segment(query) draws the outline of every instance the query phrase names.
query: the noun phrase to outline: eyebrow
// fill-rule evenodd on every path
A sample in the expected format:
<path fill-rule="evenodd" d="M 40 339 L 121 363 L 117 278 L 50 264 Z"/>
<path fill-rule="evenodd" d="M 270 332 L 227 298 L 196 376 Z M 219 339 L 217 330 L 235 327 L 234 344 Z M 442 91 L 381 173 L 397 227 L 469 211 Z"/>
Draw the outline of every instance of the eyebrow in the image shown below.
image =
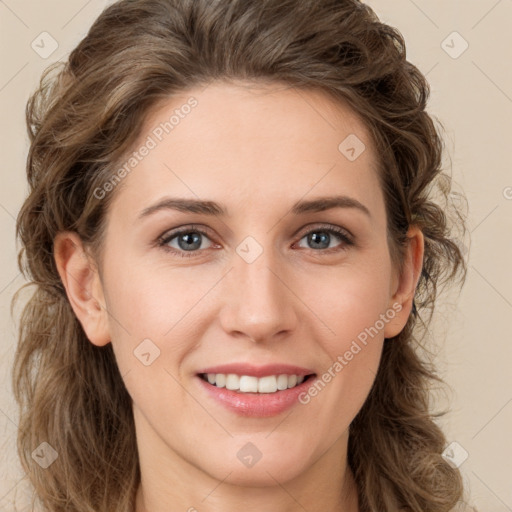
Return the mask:
<path fill-rule="evenodd" d="M 158 211 L 165 210 L 175 210 L 188 213 L 195 213 L 214 216 L 228 216 L 227 209 L 217 202 L 205 200 L 166 197 L 162 199 L 155 204 L 144 209 L 139 215 L 139 219 L 146 217 Z M 353 197 L 343 196 L 335 196 L 323 197 L 311 200 L 300 200 L 293 205 L 290 211 L 295 215 L 328 210 L 334 208 L 352 208 L 360 211 L 371 217 L 369 209 Z"/>

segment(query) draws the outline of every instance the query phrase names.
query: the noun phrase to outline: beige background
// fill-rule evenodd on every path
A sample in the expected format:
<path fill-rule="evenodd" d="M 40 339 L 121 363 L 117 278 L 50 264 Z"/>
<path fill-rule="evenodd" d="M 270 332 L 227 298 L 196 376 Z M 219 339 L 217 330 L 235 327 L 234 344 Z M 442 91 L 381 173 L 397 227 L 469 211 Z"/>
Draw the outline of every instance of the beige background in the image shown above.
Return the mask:
<path fill-rule="evenodd" d="M 468 457 L 461 466 L 473 503 L 479 511 L 496 512 L 512 511 L 512 389 L 510 321 L 512 317 L 512 168 L 512 0 L 370 0 L 370 4 L 383 21 L 397 27 L 405 37 L 409 59 L 427 75 L 432 91 L 429 109 L 445 127 L 447 148 L 446 163 L 451 164 L 455 181 L 464 189 L 469 201 L 469 225 L 472 241 L 467 282 L 460 295 L 445 295 L 432 330 L 438 345 L 438 363 L 443 376 L 451 387 L 451 412 L 441 421 L 450 443 L 456 441 L 455 456 L 459 459 L 467 453 Z M 25 510 L 26 491 L 15 453 L 16 411 L 10 388 L 11 369 L 16 340 L 16 324 L 10 317 L 9 306 L 12 295 L 23 282 L 16 265 L 16 248 L 14 240 L 15 218 L 26 192 L 24 169 L 28 141 L 24 124 L 24 106 L 43 69 L 52 62 L 63 59 L 85 34 L 93 20 L 109 2 L 97 0 L 44 1 L 6 0 L 0 2 L 1 73 L 0 78 L 1 129 L 0 212 L 0 232 L 2 243 L 0 269 L 0 380 L 0 510 L 13 511 L 15 496 L 19 503 L 18 510 Z M 43 32 L 47 32 L 58 42 L 58 48 L 45 59 L 32 49 L 31 44 Z M 460 56 L 465 40 L 469 46 Z"/>

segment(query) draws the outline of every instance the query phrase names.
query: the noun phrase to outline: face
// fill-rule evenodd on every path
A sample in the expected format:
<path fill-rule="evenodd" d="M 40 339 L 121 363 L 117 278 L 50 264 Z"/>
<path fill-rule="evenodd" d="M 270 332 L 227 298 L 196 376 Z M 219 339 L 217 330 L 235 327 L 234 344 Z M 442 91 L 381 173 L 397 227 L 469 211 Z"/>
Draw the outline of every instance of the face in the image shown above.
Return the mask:
<path fill-rule="evenodd" d="M 337 461 L 347 443 L 349 426 L 366 399 L 377 372 L 384 339 L 400 332 L 408 316 L 399 277 L 392 266 L 387 238 L 385 204 L 377 173 L 377 160 L 366 128 L 348 107 L 313 91 L 304 92 L 276 85 L 259 88 L 245 84 L 212 83 L 205 89 L 192 89 L 161 104 L 147 119 L 134 150 L 138 152 L 117 188 L 108 212 L 102 262 L 102 277 L 94 294 L 105 307 L 103 320 L 93 328 L 86 318 L 80 318 L 92 342 L 100 345 L 111 341 L 124 382 L 133 400 L 139 450 L 163 464 L 185 464 L 220 480 L 230 473 L 230 482 L 256 485 L 288 480 L 308 471 L 315 462 L 330 456 Z"/>

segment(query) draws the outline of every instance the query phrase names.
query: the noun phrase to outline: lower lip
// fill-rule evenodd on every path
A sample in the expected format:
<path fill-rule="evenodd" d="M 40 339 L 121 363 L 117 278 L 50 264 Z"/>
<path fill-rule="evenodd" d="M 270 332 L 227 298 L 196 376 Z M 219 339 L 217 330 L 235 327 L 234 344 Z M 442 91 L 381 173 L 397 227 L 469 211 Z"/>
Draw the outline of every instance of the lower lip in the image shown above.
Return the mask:
<path fill-rule="evenodd" d="M 242 416 L 263 417 L 267 417 L 274 416 L 281 413 L 290 408 L 299 401 L 299 395 L 307 390 L 311 385 L 315 378 L 314 376 L 310 377 L 299 385 L 289 389 L 275 392 L 276 393 L 246 393 L 238 392 L 218 387 L 209 383 L 199 376 L 197 376 L 203 388 L 208 394 L 219 402 L 228 409 Z"/>

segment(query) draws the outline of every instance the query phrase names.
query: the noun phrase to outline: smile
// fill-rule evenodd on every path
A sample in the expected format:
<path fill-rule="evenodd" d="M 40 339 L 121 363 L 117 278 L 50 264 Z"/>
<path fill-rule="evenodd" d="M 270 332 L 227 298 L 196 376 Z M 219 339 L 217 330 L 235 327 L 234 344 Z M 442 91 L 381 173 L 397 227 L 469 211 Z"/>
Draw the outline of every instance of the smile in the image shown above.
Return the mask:
<path fill-rule="evenodd" d="M 281 373 L 257 377 L 253 375 L 224 373 L 200 372 L 196 377 L 202 394 L 238 416 L 253 417 L 271 417 L 282 413 L 294 406 L 300 406 L 299 396 L 307 391 L 316 378 L 316 374 L 304 374 L 300 376 L 296 374 L 285 374 Z"/>
<path fill-rule="evenodd" d="M 215 373 L 204 373 L 199 376 L 211 385 L 240 393 L 275 393 L 296 387 L 312 375 L 290 375 L 284 374 L 263 376 L 259 378 L 254 376 L 246 375 Z"/>

